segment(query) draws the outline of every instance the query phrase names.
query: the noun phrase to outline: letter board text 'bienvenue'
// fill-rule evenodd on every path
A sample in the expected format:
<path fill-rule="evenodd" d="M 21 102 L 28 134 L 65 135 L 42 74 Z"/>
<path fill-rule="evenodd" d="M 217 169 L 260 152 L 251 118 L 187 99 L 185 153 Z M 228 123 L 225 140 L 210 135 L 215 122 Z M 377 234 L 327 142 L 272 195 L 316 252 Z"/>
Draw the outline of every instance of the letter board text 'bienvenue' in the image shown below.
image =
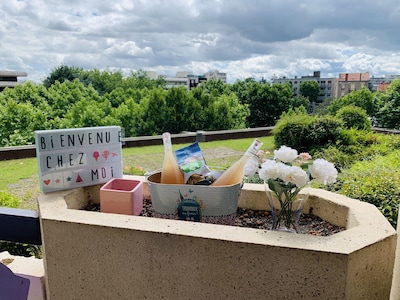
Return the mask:
<path fill-rule="evenodd" d="M 39 169 L 39 177 L 41 190 L 43 193 L 105 183 L 114 178 L 122 178 L 122 155 L 121 128 L 117 126 L 102 127 L 52 130 L 35 131 L 36 151 Z"/>

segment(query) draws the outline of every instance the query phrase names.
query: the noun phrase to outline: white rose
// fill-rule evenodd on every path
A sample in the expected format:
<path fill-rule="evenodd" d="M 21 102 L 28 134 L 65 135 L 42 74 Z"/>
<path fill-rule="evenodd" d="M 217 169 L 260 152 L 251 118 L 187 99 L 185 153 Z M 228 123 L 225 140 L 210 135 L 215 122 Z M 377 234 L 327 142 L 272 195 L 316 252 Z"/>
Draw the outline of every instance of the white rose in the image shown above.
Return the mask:
<path fill-rule="evenodd" d="M 285 172 L 281 178 L 286 184 L 290 182 L 291 183 L 296 185 L 297 187 L 301 188 L 305 186 L 309 180 L 307 173 L 300 167 L 296 166 L 286 166 L 286 168 L 284 168 Z"/>
<path fill-rule="evenodd" d="M 287 163 L 288 162 L 292 162 L 298 157 L 298 153 L 297 150 L 291 148 L 286 146 L 281 146 L 278 150 L 274 150 L 274 159 Z"/>
<path fill-rule="evenodd" d="M 279 163 L 276 163 L 276 178 L 281 178 L 283 180 L 287 175 L 287 174 L 289 171 L 290 166 L 287 165 L 281 162 L 277 162 Z"/>
<path fill-rule="evenodd" d="M 323 159 L 316 159 L 313 163 L 313 164 L 309 166 L 309 170 L 312 177 L 316 179 L 318 181 L 324 184 L 330 184 L 336 182 L 337 175 L 338 173 L 336 169 L 333 164 Z"/>
<path fill-rule="evenodd" d="M 276 161 L 272 160 L 267 160 L 261 164 L 261 167 L 259 171 L 259 177 L 265 181 L 271 178 L 274 179 L 278 177 L 277 169 L 277 165 Z"/>

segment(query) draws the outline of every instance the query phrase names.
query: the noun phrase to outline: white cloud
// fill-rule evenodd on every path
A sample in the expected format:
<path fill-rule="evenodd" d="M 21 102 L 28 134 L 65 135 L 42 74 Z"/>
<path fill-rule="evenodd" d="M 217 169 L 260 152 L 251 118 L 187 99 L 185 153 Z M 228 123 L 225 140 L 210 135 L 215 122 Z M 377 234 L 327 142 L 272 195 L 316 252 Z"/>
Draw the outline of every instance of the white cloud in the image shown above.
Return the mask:
<path fill-rule="evenodd" d="M 323 76 L 337 76 L 341 72 L 369 72 L 373 75 L 400 74 L 400 36 L 397 31 L 400 26 L 400 5 L 397 0 L 387 0 L 383 6 L 373 0 L 364 0 L 357 5 L 350 1 L 340 0 L 336 1 L 254 0 L 250 1 L 234 0 L 197 1 L 173 0 L 169 1 L 153 0 L 90 0 L 86 1 L 72 0 L 67 2 L 52 0 L 12 0 L 0 3 L 0 69 L 27 71 L 29 80 L 40 82 L 56 67 L 63 63 L 89 69 L 120 69 L 127 73 L 140 69 L 155 70 L 160 74 L 172 76 L 178 71 L 184 70 L 199 73 L 217 69 L 227 73 L 229 81 L 250 77 L 269 79 L 274 76 L 302 76 L 320 70 Z"/>
<path fill-rule="evenodd" d="M 113 45 L 105 50 L 105 54 L 118 58 L 140 57 L 145 57 L 152 56 L 153 52 L 151 47 L 146 47 L 142 48 L 138 47 L 134 41 L 128 41 L 126 42 L 113 44 Z"/>

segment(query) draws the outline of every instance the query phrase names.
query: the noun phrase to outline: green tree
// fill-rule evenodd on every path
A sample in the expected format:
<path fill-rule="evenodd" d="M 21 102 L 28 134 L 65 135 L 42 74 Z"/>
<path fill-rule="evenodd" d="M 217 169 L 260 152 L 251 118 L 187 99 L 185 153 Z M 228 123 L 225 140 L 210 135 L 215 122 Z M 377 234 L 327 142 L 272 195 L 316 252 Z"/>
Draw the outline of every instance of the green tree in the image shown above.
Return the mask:
<path fill-rule="evenodd" d="M 164 123 L 164 130 L 173 133 L 178 133 L 184 131 L 189 131 L 196 130 L 197 125 L 195 121 L 197 116 L 201 110 L 201 106 L 200 104 L 185 87 L 181 87 L 175 88 L 173 87 L 167 91 L 165 99 L 166 103 L 166 113 Z"/>
<path fill-rule="evenodd" d="M 396 79 L 392 81 L 392 82 L 384 93 L 380 94 L 380 99 L 384 104 L 380 110 L 379 109 L 378 120 L 379 124 L 385 128 L 400 129 L 400 79 Z"/>
<path fill-rule="evenodd" d="M 47 89 L 57 81 L 61 83 L 68 80 L 68 81 L 72 81 L 75 79 L 79 79 L 82 68 L 78 68 L 73 66 L 68 66 L 63 64 L 59 66 L 52 70 L 48 77 L 43 81 L 43 84 Z"/>
<path fill-rule="evenodd" d="M 247 119 L 246 126 L 251 127 L 273 126 L 279 118 L 281 114 L 289 109 L 293 104 L 294 99 L 292 90 L 290 84 L 276 84 L 262 83 L 252 80 L 248 80 L 243 84 L 237 83 L 233 85 L 232 90 L 238 92 L 240 95 L 242 103 L 247 104 L 250 110 L 250 114 Z"/>
<path fill-rule="evenodd" d="M 138 127 L 140 115 L 140 105 L 133 100 L 132 98 L 127 99 L 116 108 L 112 109 L 112 115 L 115 120 L 120 122 L 115 124 L 120 125 L 123 129 L 126 137 L 133 137 L 139 135 Z"/>
<path fill-rule="evenodd" d="M 309 108 L 310 106 L 310 100 L 307 98 L 303 96 L 296 96 L 295 98 L 294 96 L 291 106 L 293 108 L 301 107 L 301 106 L 305 108 Z"/>
<path fill-rule="evenodd" d="M 222 95 L 215 99 L 205 110 L 207 118 L 206 130 L 213 130 L 234 129 L 245 128 L 246 119 L 249 114 L 249 110 L 246 104 L 241 104 L 235 94 L 233 93 L 227 95 Z"/>
<path fill-rule="evenodd" d="M 40 130 L 47 129 L 48 117 L 47 112 L 51 109 L 43 110 L 46 105 L 42 105 L 40 109 L 29 102 L 20 103 L 10 98 L 6 103 L 2 102 L 0 105 L 0 146 L 11 146 L 33 144 L 34 142 L 34 130 Z"/>
<path fill-rule="evenodd" d="M 196 89 L 200 89 L 205 92 L 209 93 L 214 96 L 220 96 L 224 94 L 229 95 L 230 91 L 229 87 L 220 79 L 211 79 L 201 83 L 201 84 L 196 87 Z"/>
<path fill-rule="evenodd" d="M 118 87 L 110 92 L 110 93 L 105 94 L 103 97 L 109 101 L 112 105 L 113 107 L 117 107 L 122 104 L 128 99 L 131 99 L 137 103 L 139 103 L 143 97 L 143 95 L 147 94 L 149 92 L 147 89 L 139 90 L 131 88 L 125 89 Z"/>
<path fill-rule="evenodd" d="M 238 98 L 241 103 L 247 103 L 248 91 L 248 90 L 256 81 L 252 78 L 247 78 L 244 80 L 239 80 L 230 86 L 230 90 L 234 92 L 235 92 Z"/>
<path fill-rule="evenodd" d="M 141 69 L 139 70 L 131 73 L 124 81 L 124 88 L 143 89 L 148 88 L 146 89 L 161 88 L 166 88 L 166 82 L 163 76 L 158 76 L 157 79 L 152 79 L 148 76 L 146 71 L 145 71 Z"/>
<path fill-rule="evenodd" d="M 80 79 L 85 86 L 92 85 L 94 89 L 98 92 L 99 95 L 103 95 L 106 93 L 110 93 L 114 90 L 118 88 L 123 86 L 123 76 L 121 71 L 112 71 L 108 70 L 102 71 L 95 69 L 87 71 L 80 71 Z"/>
<path fill-rule="evenodd" d="M 311 80 L 307 80 L 301 82 L 299 90 L 300 90 L 300 94 L 304 97 L 308 98 L 311 103 L 316 102 L 317 102 L 318 97 L 320 92 L 320 88 L 318 82 L 316 81 Z"/>
<path fill-rule="evenodd" d="M 34 143 L 34 130 L 48 129 L 51 127 L 49 121 L 52 110 L 51 106 L 46 102 L 47 93 L 46 89 L 41 85 L 37 86 L 30 82 L 22 84 L 12 89 L 6 88 L 0 95 L 0 146 L 11 146 L 31 144 Z"/>
<path fill-rule="evenodd" d="M 329 112 L 328 108 L 335 99 L 332 97 L 327 97 L 329 98 L 325 98 L 322 103 L 320 103 L 314 107 L 313 114 L 316 115 L 324 115 L 329 114 Z"/>
<path fill-rule="evenodd" d="M 352 105 L 362 108 L 367 112 L 368 116 L 372 117 L 375 116 L 379 108 L 379 103 L 370 90 L 365 87 L 359 90 L 354 91 L 340 98 L 333 101 L 328 108 L 329 112 L 334 116 L 338 110 L 345 106 Z"/>
<path fill-rule="evenodd" d="M 99 102 L 89 98 L 83 98 L 75 103 L 66 114 L 61 122 L 60 126 L 63 128 L 68 128 L 91 127 L 102 126 L 121 125 L 120 121 L 113 118 L 113 109 L 110 102 L 106 100 Z"/>
<path fill-rule="evenodd" d="M 137 135 L 156 135 L 161 134 L 164 130 L 164 122 L 166 114 L 166 91 L 162 89 L 157 88 L 149 91 L 148 95 L 143 98 L 139 104 L 139 111 L 137 127 Z"/>
<path fill-rule="evenodd" d="M 88 99 L 96 101 L 101 100 L 96 90 L 92 86 L 86 87 L 77 79 L 71 81 L 66 81 L 62 83 L 58 82 L 54 83 L 48 90 L 47 97 L 47 101 L 52 108 L 52 118 L 63 118 L 73 105 L 78 102 L 82 99 Z"/>
<path fill-rule="evenodd" d="M 34 106 L 39 108 L 44 105 L 43 109 L 48 109 L 47 105 L 47 97 L 48 93 L 46 89 L 41 85 L 36 85 L 29 81 L 25 83 L 17 85 L 15 88 L 6 88 L 0 95 L 0 102 L 7 103 L 11 99 L 19 103 L 30 103 Z"/>

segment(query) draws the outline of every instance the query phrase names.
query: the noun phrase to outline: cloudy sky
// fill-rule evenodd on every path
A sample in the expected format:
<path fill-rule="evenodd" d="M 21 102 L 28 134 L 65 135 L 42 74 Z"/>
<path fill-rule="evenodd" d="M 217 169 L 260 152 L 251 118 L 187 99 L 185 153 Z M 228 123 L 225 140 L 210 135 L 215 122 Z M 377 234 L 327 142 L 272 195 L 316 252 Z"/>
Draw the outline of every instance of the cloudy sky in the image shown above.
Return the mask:
<path fill-rule="evenodd" d="M 201 0 L 85 0 L 7 0 L 0 3 L 0 70 L 27 71 L 29 80 L 39 83 L 53 70 L 62 64 L 89 69 L 121 70 L 125 74 L 141 69 L 156 71 L 158 75 L 175 76 L 177 71 L 188 71 L 198 74 L 214 69 L 227 73 L 229 83 L 250 77 L 269 80 L 273 77 L 309 75 L 320 69 L 322 76 L 338 77 L 339 72 L 368 72 L 376 77 L 388 74 L 400 74 L 400 0 L 361 0 L 357 1 L 339 0 Z"/>

